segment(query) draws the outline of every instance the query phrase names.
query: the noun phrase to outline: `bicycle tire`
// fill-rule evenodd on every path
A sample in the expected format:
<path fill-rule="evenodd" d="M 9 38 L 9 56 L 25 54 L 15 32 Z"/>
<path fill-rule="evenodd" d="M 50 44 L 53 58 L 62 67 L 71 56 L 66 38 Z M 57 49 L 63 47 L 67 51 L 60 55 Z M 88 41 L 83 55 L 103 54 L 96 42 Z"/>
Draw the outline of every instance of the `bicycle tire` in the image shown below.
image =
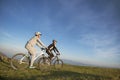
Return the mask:
<path fill-rule="evenodd" d="M 41 57 L 38 61 L 38 66 L 41 71 L 49 71 L 50 69 L 51 62 L 50 62 L 49 58 L 45 57 Z"/>
<path fill-rule="evenodd" d="M 29 65 L 30 64 L 30 58 L 25 55 L 24 53 L 18 53 L 16 54 L 11 58 L 11 66 L 13 69 L 18 70 L 18 69 L 24 69 L 27 68 Z M 23 60 L 22 61 L 20 61 L 21 58 L 23 58 Z M 24 58 L 23 58 L 24 57 Z M 21 63 L 20 62 L 21 62 Z"/>
<path fill-rule="evenodd" d="M 63 61 L 60 59 L 58 59 L 54 61 L 53 65 L 55 69 L 59 69 L 63 68 Z"/>

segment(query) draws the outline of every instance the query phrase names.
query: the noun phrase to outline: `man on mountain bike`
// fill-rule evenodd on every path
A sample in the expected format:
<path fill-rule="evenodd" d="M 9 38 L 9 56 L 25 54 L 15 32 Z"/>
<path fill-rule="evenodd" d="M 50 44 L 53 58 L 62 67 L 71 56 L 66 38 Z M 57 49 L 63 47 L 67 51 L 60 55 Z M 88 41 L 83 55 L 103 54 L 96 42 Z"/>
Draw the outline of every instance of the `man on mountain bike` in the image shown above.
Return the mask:
<path fill-rule="evenodd" d="M 34 36 L 28 41 L 27 42 L 25 46 L 25 47 L 28 51 L 28 52 L 31 56 L 31 60 L 29 68 L 36 68 L 33 66 L 35 55 L 36 57 L 36 49 L 33 47 L 36 45 L 39 47 L 47 48 L 42 42 L 40 39 L 40 38 L 42 34 L 39 32 L 35 32 L 35 36 Z"/>
<path fill-rule="evenodd" d="M 60 55 L 60 54 L 57 48 L 56 49 L 56 45 L 57 41 L 55 39 L 54 41 L 53 39 L 52 44 L 49 45 L 46 51 L 46 52 L 49 56 L 47 57 L 51 60 L 54 56 L 54 55 L 52 51 L 53 51 L 57 54 Z"/>

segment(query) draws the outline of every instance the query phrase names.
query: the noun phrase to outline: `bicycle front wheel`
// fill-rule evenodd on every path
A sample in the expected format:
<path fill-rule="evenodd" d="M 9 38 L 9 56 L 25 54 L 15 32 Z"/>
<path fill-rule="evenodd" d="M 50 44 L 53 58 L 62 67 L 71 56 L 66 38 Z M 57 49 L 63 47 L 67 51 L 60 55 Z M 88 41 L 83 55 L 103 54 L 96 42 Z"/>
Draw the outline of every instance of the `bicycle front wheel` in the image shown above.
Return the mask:
<path fill-rule="evenodd" d="M 38 62 L 38 66 L 41 71 L 49 71 L 50 69 L 50 63 L 51 63 L 49 59 L 47 57 L 43 57 L 39 59 Z"/>
<path fill-rule="evenodd" d="M 20 69 L 24 69 L 28 67 L 30 63 L 30 61 L 29 57 L 28 57 L 24 54 L 23 53 L 19 53 L 15 55 L 11 58 L 11 67 L 16 70 Z"/>
<path fill-rule="evenodd" d="M 63 67 L 63 61 L 60 59 L 59 59 L 55 60 L 55 62 L 53 64 L 55 69 L 59 69 Z"/>

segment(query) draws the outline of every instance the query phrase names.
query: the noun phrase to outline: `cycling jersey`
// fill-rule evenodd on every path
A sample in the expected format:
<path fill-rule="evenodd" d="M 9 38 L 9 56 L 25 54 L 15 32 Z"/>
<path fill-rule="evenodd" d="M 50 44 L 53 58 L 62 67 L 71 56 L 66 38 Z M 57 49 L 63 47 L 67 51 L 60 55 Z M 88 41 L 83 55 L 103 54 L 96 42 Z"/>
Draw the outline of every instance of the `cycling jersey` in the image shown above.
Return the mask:
<path fill-rule="evenodd" d="M 27 44 L 29 44 L 33 47 L 36 45 L 40 46 L 38 47 L 42 47 L 46 48 L 46 47 L 42 42 L 37 36 L 32 37 L 30 40 L 29 40 Z"/>
<path fill-rule="evenodd" d="M 48 46 L 48 50 L 52 51 L 53 49 L 55 53 L 59 52 L 55 45 L 53 43 Z"/>

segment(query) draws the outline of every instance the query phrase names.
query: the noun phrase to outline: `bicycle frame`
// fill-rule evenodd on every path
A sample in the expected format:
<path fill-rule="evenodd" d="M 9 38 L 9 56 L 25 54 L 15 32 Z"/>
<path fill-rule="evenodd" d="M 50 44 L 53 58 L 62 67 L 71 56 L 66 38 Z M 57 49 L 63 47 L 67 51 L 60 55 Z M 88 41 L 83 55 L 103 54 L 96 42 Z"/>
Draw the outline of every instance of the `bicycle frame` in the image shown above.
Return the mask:
<path fill-rule="evenodd" d="M 55 55 L 51 61 L 53 62 L 56 58 L 57 61 L 59 58 L 58 56 L 60 56 L 56 54 L 56 57 Z"/>
<path fill-rule="evenodd" d="M 40 57 L 45 55 L 43 54 L 45 54 L 42 50 L 41 53 L 37 55 L 34 59 L 34 61 Z"/>
<path fill-rule="evenodd" d="M 24 62 L 22 62 L 23 60 L 26 56 L 27 55 L 23 56 L 20 60 L 20 64 Z"/>
<path fill-rule="evenodd" d="M 34 61 L 39 58 L 39 57 L 44 56 L 45 52 L 45 50 L 41 50 L 41 53 L 36 56 L 35 55 Z M 29 56 L 31 55 L 27 54 L 20 59 L 20 64 L 21 64 L 24 58 L 27 57 L 31 57 Z"/>

